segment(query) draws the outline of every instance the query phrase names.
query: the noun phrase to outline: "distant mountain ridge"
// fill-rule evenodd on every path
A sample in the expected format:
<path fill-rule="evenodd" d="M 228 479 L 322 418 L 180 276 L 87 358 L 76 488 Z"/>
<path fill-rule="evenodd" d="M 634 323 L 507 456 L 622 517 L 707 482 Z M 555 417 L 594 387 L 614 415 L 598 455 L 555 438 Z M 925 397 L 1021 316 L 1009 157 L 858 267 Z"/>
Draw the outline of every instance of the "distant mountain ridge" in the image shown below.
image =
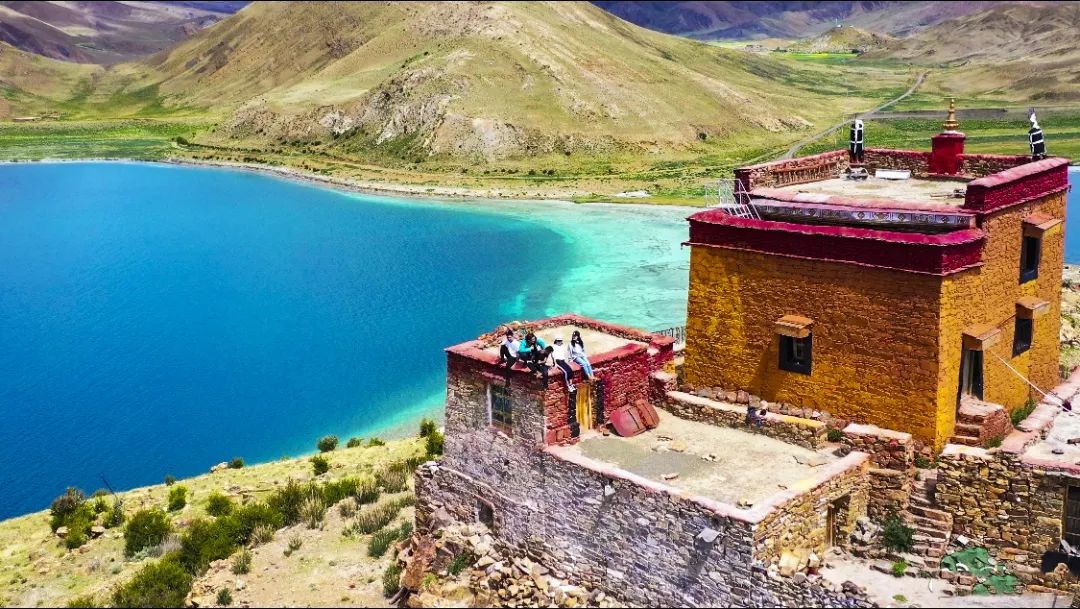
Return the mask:
<path fill-rule="evenodd" d="M 55 59 L 79 63 L 113 64 L 154 53 L 185 39 L 243 7 L 246 2 L 129 2 L 109 1 L 79 2 L 4 1 L 0 5 L 0 41 L 22 50 Z"/>
<path fill-rule="evenodd" d="M 693 1 L 661 2 L 595 1 L 596 5 L 628 21 L 653 30 L 707 40 L 741 40 L 771 38 L 804 38 L 817 35 L 840 22 L 884 34 L 905 35 L 950 19 L 984 10 L 996 3 L 987 1 L 957 2 L 856 0 L 852 1 Z"/>

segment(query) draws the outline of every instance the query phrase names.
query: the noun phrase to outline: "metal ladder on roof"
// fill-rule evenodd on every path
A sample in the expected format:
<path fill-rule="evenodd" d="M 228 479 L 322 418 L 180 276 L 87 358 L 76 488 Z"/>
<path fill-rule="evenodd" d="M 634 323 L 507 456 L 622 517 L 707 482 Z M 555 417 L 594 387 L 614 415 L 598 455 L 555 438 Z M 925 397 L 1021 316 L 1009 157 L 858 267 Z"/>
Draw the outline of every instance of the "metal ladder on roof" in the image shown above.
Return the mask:
<path fill-rule="evenodd" d="M 708 205 L 735 217 L 750 219 L 760 219 L 760 215 L 752 202 L 751 198 L 741 182 L 737 180 L 717 180 L 714 196 L 707 190 L 705 199 Z"/>

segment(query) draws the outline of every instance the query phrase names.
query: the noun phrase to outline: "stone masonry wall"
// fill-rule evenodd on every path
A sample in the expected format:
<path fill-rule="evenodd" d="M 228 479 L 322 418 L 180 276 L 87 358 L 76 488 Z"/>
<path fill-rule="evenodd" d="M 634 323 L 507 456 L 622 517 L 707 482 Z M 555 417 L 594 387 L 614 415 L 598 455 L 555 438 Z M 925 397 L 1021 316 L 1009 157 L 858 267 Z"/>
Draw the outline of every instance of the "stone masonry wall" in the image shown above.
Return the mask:
<path fill-rule="evenodd" d="M 864 155 L 864 161 L 868 169 L 872 173 L 878 169 L 910 170 L 913 177 L 925 177 L 929 170 L 929 163 L 930 153 L 921 151 L 867 148 Z"/>
<path fill-rule="evenodd" d="M 826 442 L 827 426 L 819 421 L 769 412 L 760 426 L 746 423 L 746 406 L 720 402 L 678 391 L 671 391 L 666 394 L 658 405 L 680 418 L 706 423 L 717 426 L 734 428 L 753 433 L 757 433 L 811 449 L 817 449 Z"/>
<path fill-rule="evenodd" d="M 881 522 L 890 515 L 902 513 L 909 505 L 915 472 L 915 442 L 910 434 L 867 425 L 851 424 L 844 429 L 841 442 L 851 450 L 869 454 L 872 464 L 869 474 L 870 485 L 875 490 L 870 495 L 866 512 L 873 521 Z"/>
<path fill-rule="evenodd" d="M 453 522 L 476 522 L 481 504 L 492 507 L 493 533 L 500 542 L 552 569 L 570 573 L 579 584 L 604 590 L 623 601 L 644 606 L 813 606 L 867 606 L 859 595 L 811 584 L 799 589 L 783 578 L 764 576 L 764 565 L 755 559 L 755 544 L 762 546 L 763 557 L 778 553 L 763 538 L 785 528 L 805 532 L 823 542 L 823 515 L 807 513 L 838 494 L 850 494 L 853 514 L 867 492 L 855 470 L 787 502 L 776 516 L 762 521 L 770 533 L 756 532 L 754 523 L 710 506 L 644 480 L 607 475 L 546 453 L 537 453 L 526 461 L 539 474 L 535 486 L 510 483 L 493 487 L 450 468 L 432 463 L 417 470 L 417 527 L 426 532 Z M 810 524 L 798 522 L 804 515 Z M 802 544 L 803 538 L 789 540 Z"/>
<path fill-rule="evenodd" d="M 1040 567 L 1044 553 L 1058 550 L 1061 537 L 1065 495 L 1068 486 L 1080 482 L 1076 479 L 1024 463 L 1018 454 L 949 444 L 940 457 L 936 496 L 939 506 L 953 515 L 953 533 L 971 537 L 977 545 L 984 546 L 1026 584 L 1044 585 L 1060 589 L 1076 588 L 1075 578 L 1058 573 L 1042 573 Z"/>
<path fill-rule="evenodd" d="M 815 155 L 755 165 L 737 169 L 734 177 L 747 191 L 761 187 L 771 187 L 808 182 L 839 177 L 849 166 L 848 152 L 844 149 Z"/>

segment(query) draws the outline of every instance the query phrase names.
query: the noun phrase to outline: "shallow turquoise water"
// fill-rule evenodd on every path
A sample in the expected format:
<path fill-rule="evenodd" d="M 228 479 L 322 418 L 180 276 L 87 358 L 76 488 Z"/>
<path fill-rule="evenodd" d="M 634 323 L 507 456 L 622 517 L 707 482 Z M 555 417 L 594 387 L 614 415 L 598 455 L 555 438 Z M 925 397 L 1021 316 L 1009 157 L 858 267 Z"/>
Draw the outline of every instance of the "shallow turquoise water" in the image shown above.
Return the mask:
<path fill-rule="evenodd" d="M 144 164 L 73 163 L 0 165 L 0 489 L 20 489 L 0 494 L 0 518 L 43 507 L 68 484 L 97 489 L 103 475 L 117 489 L 158 482 L 166 474 L 189 476 L 237 455 L 251 462 L 310 452 L 318 435 L 372 434 L 439 411 L 445 375 L 444 347 L 472 337 L 508 319 L 535 318 L 569 310 L 655 330 L 684 321 L 688 255 L 679 245 L 686 235 L 686 209 L 537 203 L 434 203 L 347 194 L 250 173 Z"/>

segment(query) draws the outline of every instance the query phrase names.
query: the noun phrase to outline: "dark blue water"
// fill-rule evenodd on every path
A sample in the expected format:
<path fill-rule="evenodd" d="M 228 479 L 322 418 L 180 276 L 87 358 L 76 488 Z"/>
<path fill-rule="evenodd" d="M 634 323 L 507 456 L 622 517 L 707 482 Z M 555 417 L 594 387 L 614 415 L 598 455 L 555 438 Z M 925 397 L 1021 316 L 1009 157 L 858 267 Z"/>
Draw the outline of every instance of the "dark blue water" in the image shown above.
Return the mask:
<path fill-rule="evenodd" d="M 0 490 L 0 518 L 42 508 L 67 485 L 98 489 L 101 473 L 118 489 L 159 482 L 165 474 L 184 476 L 204 472 L 213 464 L 239 455 L 251 462 L 310 452 L 318 435 L 369 432 L 418 415 L 442 390 L 446 366 L 442 348 L 490 329 L 509 313 L 538 318 L 547 306 L 544 286 L 554 285 L 571 257 L 571 245 L 544 225 L 492 213 L 433 205 L 384 203 L 247 173 L 131 164 L 39 164 L 0 166 Z"/>

